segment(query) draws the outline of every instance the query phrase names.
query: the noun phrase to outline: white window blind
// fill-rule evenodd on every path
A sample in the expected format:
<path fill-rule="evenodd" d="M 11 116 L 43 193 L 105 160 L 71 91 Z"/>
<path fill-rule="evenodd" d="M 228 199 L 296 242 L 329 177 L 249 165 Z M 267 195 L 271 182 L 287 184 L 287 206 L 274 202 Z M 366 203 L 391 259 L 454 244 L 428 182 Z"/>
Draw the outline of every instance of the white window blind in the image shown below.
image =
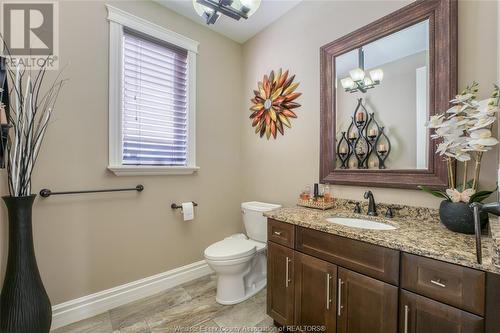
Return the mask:
<path fill-rule="evenodd" d="M 132 30 L 124 29 L 123 39 L 122 90 L 122 164 L 127 165 L 145 165 L 186 166 L 188 157 L 188 51 Z"/>

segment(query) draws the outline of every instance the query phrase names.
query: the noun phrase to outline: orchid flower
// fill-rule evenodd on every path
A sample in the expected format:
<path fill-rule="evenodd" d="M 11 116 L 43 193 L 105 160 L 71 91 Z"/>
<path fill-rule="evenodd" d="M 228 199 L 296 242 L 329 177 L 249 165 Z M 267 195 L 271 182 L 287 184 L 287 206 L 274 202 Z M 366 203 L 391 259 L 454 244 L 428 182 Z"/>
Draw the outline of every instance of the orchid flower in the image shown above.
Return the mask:
<path fill-rule="evenodd" d="M 478 85 L 475 81 L 471 86 L 469 86 L 460 94 L 449 102 L 453 105 L 442 114 L 432 115 L 426 125 L 427 127 L 434 130 L 430 138 L 440 141 L 437 146 L 436 153 L 447 158 L 448 164 L 448 172 L 450 173 L 449 182 L 452 188 L 454 187 L 454 181 L 452 163 L 452 158 L 457 161 L 466 163 L 472 160 L 476 161 L 473 189 L 477 190 L 477 181 L 479 177 L 479 173 L 480 161 L 483 153 L 491 150 L 499 141 L 492 134 L 491 128 L 496 120 L 496 113 L 499 112 L 500 96 L 500 88 L 496 85 L 490 98 L 479 101 L 475 100 L 479 89 Z M 464 184 L 467 177 L 467 167 L 464 167 Z M 449 197 L 453 196 L 449 193 Z"/>

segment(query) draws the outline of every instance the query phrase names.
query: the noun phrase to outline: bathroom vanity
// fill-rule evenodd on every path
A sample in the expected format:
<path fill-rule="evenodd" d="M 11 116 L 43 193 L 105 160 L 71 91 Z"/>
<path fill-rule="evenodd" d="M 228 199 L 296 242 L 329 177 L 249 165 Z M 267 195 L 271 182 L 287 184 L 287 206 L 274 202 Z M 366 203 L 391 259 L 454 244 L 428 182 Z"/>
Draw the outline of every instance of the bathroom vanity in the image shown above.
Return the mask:
<path fill-rule="evenodd" d="M 493 239 L 483 236 L 483 264 L 478 264 L 475 257 L 473 236 L 452 233 L 443 227 L 428 210 L 416 208 L 406 216 L 401 215 L 393 219 L 370 218 L 395 226 L 395 230 L 370 230 L 347 227 L 328 222 L 326 218 L 331 216 L 356 217 L 367 217 L 344 210 L 318 211 L 302 208 L 284 208 L 268 213 L 268 278 L 267 312 L 277 324 L 307 330 L 307 326 L 326 325 L 326 332 L 373 333 L 430 333 L 434 332 L 459 333 L 500 332 L 500 274 L 500 267 L 495 265 Z M 338 206 L 349 207 L 347 201 Z"/>
<path fill-rule="evenodd" d="M 324 211 L 302 208 L 284 208 L 265 213 L 268 218 L 268 277 L 267 312 L 278 325 L 293 326 L 292 330 L 318 331 L 323 325 L 329 333 L 500 333 L 500 228 L 497 220 L 490 222 L 490 234 L 481 237 L 482 263 L 477 262 L 475 236 L 450 232 L 440 223 L 437 210 L 395 205 L 376 205 L 372 194 L 367 192 L 370 204 L 362 209 L 355 208 L 354 202 L 338 199 L 333 210 Z M 454 188 L 453 165 L 435 154 L 437 148 L 424 124 L 432 116 L 447 110 L 457 90 L 457 58 L 458 4 L 457 0 L 418 0 L 320 48 L 320 90 L 320 182 L 327 184 L 417 189 L 422 185 L 436 189 Z M 353 213 L 360 211 L 376 216 L 376 209 L 394 218 L 387 219 Z M 383 230 L 369 227 L 376 221 Z M 382 82 L 384 70 L 388 77 Z"/>

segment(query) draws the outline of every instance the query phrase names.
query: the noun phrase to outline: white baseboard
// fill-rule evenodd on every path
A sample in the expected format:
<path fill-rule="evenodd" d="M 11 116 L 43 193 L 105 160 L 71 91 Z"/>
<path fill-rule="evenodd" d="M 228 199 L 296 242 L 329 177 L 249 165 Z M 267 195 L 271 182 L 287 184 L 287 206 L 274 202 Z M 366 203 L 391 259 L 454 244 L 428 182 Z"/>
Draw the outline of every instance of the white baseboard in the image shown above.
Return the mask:
<path fill-rule="evenodd" d="M 52 329 L 56 329 L 63 326 L 97 315 L 124 304 L 146 297 L 150 296 L 184 283 L 204 276 L 213 272 L 204 260 L 170 270 L 169 271 L 106 290 L 53 306 L 53 314 Z"/>

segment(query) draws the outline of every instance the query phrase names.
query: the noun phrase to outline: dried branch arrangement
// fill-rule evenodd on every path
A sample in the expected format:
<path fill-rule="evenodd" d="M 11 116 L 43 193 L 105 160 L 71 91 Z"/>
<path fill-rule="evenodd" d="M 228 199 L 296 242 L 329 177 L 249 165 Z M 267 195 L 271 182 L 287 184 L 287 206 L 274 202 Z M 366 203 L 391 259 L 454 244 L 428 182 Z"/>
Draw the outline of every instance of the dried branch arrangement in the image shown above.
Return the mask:
<path fill-rule="evenodd" d="M 60 73 L 52 83 L 45 90 L 44 81 L 47 68 L 47 60 L 38 70 L 28 69 L 20 64 L 15 68 L 5 68 L 8 75 L 9 99 L 9 105 L 0 104 L 0 112 L 5 114 L 10 127 L 4 151 L 8 176 L 8 185 L 10 195 L 15 197 L 31 195 L 31 178 L 50 119 L 57 99 L 61 89 L 66 80 L 60 79 Z"/>

